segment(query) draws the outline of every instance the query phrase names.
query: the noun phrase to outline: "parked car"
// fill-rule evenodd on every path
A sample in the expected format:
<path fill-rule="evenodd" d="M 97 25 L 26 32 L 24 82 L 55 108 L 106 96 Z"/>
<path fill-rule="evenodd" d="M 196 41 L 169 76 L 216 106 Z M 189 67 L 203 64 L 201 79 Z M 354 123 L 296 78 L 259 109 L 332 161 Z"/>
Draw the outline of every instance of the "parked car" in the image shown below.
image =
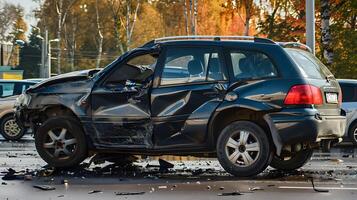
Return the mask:
<path fill-rule="evenodd" d="M 311 158 L 313 147 L 318 147 L 321 142 L 340 142 L 345 130 L 345 116 L 341 116 L 341 94 L 339 84 L 327 68 L 300 43 L 277 43 L 268 39 L 249 37 L 223 37 L 194 36 L 190 37 L 173 37 L 157 39 L 124 54 L 101 71 L 89 70 L 60 75 L 51 78 L 29 89 L 19 97 L 16 106 L 16 115 L 26 127 L 31 127 L 35 132 L 35 144 L 40 156 L 50 165 L 56 167 L 74 167 L 88 157 L 89 151 L 104 155 L 115 153 L 119 156 L 144 155 L 186 155 L 216 157 L 226 171 L 236 176 L 252 176 L 261 172 L 269 165 L 278 169 L 289 170 L 301 167 Z"/>
<path fill-rule="evenodd" d="M 346 139 L 347 137 L 347 141 L 352 141 L 353 145 L 357 145 L 357 80 L 339 79 L 338 81 L 341 87 L 343 96 L 342 102 L 342 108 L 346 113 L 347 123 L 345 137 Z"/>
<path fill-rule="evenodd" d="M 20 94 L 31 86 L 35 84 L 40 81 L 18 80 L 0 80 L 0 132 L 5 139 L 10 140 L 16 140 L 20 139 L 24 135 L 25 131 L 22 127 L 18 125 L 14 117 L 14 104 L 17 98 Z"/>

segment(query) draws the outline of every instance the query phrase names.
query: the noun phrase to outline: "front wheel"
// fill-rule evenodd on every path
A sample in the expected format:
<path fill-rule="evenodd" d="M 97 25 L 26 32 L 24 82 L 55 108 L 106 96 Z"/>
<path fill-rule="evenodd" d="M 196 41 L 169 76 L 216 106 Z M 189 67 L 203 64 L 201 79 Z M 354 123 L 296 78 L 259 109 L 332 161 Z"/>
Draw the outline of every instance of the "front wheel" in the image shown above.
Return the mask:
<path fill-rule="evenodd" d="M 25 132 L 24 128 L 23 128 L 18 124 L 13 116 L 9 115 L 9 116 L 4 117 L 2 121 L 1 122 L 1 133 L 3 137 L 7 140 L 18 140 L 22 138 Z"/>
<path fill-rule="evenodd" d="M 296 144 L 298 145 L 289 145 L 284 147 L 280 156 L 274 155 L 272 160 L 270 164 L 270 166 L 276 169 L 281 170 L 288 171 L 297 169 L 305 165 L 311 158 L 313 153 L 313 149 L 303 149 L 301 144 Z"/>
<path fill-rule="evenodd" d="M 271 156 L 271 149 L 268 137 L 264 131 L 257 125 L 251 122 L 245 121 L 238 121 L 230 124 L 225 128 L 224 128 L 219 137 L 217 143 L 217 157 L 220 163 L 225 170 L 231 174 L 235 176 L 242 177 L 247 177 L 256 175 L 263 171 L 268 166 Z"/>
<path fill-rule="evenodd" d="M 35 142 L 36 148 L 38 152 L 42 159 L 46 161 L 50 166 L 64 168 L 77 167 L 87 156 L 87 149 L 86 140 L 84 134 L 80 125 L 78 121 L 70 117 L 54 117 L 49 119 L 40 126 L 35 135 Z"/>

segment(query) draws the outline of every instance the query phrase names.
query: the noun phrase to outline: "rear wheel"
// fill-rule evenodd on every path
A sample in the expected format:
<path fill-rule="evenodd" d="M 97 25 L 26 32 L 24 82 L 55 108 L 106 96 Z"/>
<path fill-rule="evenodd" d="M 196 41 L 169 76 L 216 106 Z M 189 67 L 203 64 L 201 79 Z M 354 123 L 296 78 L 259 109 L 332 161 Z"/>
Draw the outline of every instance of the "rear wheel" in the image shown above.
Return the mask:
<path fill-rule="evenodd" d="M 270 165 L 272 167 L 279 170 L 287 170 L 285 171 L 293 170 L 297 169 L 305 165 L 311 158 L 313 153 L 313 149 L 303 149 L 303 148 L 302 144 L 298 144 L 294 145 L 290 145 L 284 146 L 284 147 L 280 156 L 274 155 Z"/>
<path fill-rule="evenodd" d="M 7 140 L 18 140 L 22 138 L 25 132 L 23 128 L 19 125 L 18 124 L 15 119 L 12 115 L 10 115 L 5 117 L 4 117 L 2 121 L 1 122 L 1 133 L 3 137 Z"/>
<path fill-rule="evenodd" d="M 65 168 L 74 167 L 80 164 L 87 156 L 87 147 L 85 137 L 81 127 L 78 121 L 70 117 L 54 117 L 49 119 L 40 126 L 35 136 L 35 140 L 36 148 L 42 159 L 43 159 L 50 165 L 54 167 L 58 167 Z"/>
<path fill-rule="evenodd" d="M 356 144 L 357 146 L 357 123 L 353 123 L 355 124 L 350 128 L 349 133 L 349 137 L 355 146 Z"/>
<path fill-rule="evenodd" d="M 266 169 L 271 157 L 271 153 L 270 146 L 268 138 L 266 134 L 260 127 L 255 124 L 251 122 L 245 121 L 238 121 L 230 124 L 225 128 L 224 128 L 219 137 L 217 143 L 217 156 L 220 163 L 225 170 L 233 175 L 241 177 L 245 177 L 257 175 L 265 169 Z"/>

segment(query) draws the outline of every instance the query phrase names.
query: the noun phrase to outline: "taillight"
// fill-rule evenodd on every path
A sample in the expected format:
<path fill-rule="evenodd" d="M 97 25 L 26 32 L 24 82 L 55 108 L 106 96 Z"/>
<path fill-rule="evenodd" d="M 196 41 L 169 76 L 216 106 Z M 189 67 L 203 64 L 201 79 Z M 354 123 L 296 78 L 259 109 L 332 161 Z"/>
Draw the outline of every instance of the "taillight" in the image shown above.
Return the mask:
<path fill-rule="evenodd" d="M 339 89 L 338 100 L 339 104 L 342 104 L 342 100 L 343 94 L 341 89 Z"/>
<path fill-rule="evenodd" d="M 284 104 L 289 105 L 310 105 L 314 104 L 315 105 L 319 105 L 323 104 L 323 100 L 321 91 L 318 87 L 310 85 L 296 85 L 292 87 L 291 87 L 286 97 L 285 96 Z"/>

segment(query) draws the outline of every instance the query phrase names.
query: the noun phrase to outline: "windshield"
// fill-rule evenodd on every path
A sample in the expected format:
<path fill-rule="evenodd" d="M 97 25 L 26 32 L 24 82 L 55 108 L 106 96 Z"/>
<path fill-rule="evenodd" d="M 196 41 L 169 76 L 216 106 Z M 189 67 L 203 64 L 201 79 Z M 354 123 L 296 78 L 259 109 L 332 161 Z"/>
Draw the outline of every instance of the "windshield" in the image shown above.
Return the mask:
<path fill-rule="evenodd" d="M 287 52 L 297 65 L 304 76 L 304 77 L 316 79 L 323 79 L 333 77 L 333 75 L 325 65 L 318 59 L 312 54 L 309 52 L 302 50 L 290 48 L 286 48 Z"/>

